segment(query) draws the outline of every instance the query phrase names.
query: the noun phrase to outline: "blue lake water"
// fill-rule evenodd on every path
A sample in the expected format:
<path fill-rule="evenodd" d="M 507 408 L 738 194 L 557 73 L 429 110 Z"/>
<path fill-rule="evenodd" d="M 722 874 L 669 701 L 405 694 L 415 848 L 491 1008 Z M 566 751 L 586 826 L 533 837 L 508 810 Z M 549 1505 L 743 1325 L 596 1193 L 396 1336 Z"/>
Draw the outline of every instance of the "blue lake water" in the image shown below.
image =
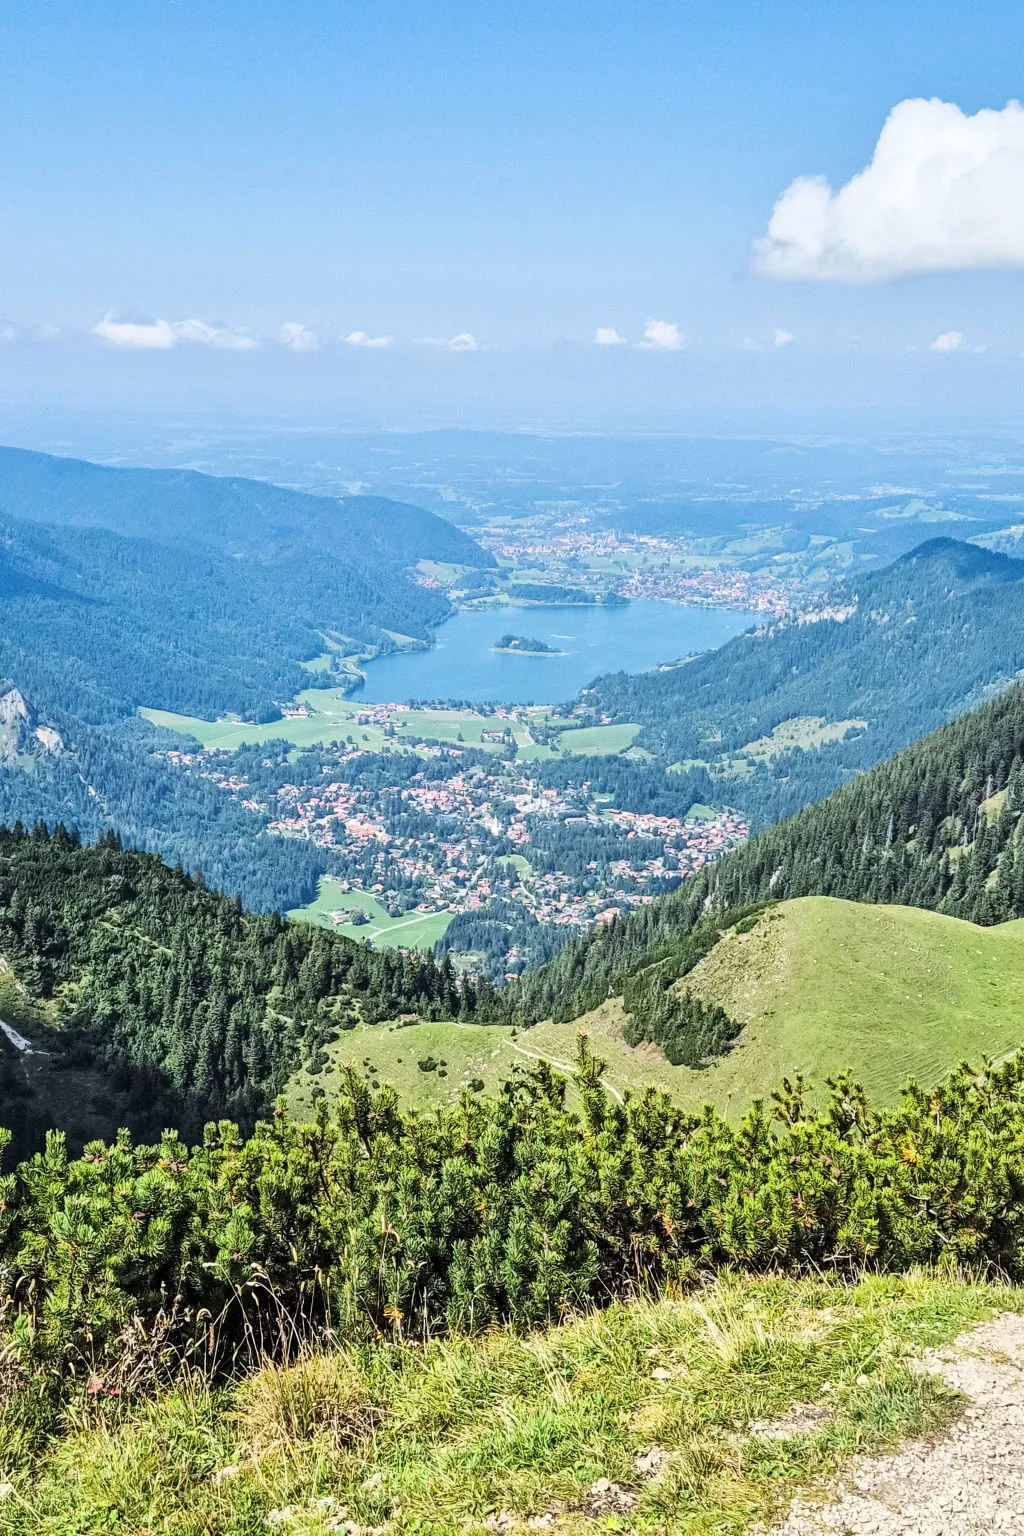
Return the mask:
<path fill-rule="evenodd" d="M 717 646 L 756 622 L 759 615 L 742 611 L 698 608 L 652 600 L 636 600 L 624 607 L 574 606 L 520 608 L 512 606 L 457 613 L 437 631 L 437 644 L 430 650 L 389 655 L 366 664 L 366 683 L 351 696 L 374 702 L 404 703 L 410 700 L 459 699 L 465 701 L 549 704 L 570 700 L 597 675 L 613 671 L 637 672 Z M 507 632 L 543 640 L 566 654 L 555 656 L 510 655 L 494 652 L 493 646 Z"/>

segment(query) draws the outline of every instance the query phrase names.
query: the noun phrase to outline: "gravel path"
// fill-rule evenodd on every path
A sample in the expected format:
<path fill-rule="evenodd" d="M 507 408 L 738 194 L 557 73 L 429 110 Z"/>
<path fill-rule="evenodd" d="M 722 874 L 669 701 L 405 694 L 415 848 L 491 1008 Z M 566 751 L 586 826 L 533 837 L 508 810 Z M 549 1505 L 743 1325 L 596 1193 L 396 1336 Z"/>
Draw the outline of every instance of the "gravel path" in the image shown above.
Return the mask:
<path fill-rule="evenodd" d="M 838 1499 L 822 1509 L 795 1503 L 786 1522 L 776 1529 L 776 1536 L 939 1536 L 979 1536 L 983 1533 L 1024 1533 L 1024 1316 L 1005 1314 L 962 1335 L 950 1346 L 925 1352 L 920 1368 L 936 1375 L 970 1400 L 962 1418 L 934 1441 L 913 1443 L 892 1456 L 856 1458 L 845 1472 Z"/>

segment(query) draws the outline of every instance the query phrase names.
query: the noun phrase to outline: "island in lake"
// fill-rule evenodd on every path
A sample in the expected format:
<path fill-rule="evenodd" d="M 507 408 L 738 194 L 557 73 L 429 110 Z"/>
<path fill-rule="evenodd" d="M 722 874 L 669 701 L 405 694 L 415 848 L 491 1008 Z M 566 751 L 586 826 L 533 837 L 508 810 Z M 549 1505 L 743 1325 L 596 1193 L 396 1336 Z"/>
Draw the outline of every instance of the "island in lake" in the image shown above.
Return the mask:
<path fill-rule="evenodd" d="M 505 633 L 493 647 L 494 651 L 534 656 L 559 656 L 567 654 L 537 638 Z"/>

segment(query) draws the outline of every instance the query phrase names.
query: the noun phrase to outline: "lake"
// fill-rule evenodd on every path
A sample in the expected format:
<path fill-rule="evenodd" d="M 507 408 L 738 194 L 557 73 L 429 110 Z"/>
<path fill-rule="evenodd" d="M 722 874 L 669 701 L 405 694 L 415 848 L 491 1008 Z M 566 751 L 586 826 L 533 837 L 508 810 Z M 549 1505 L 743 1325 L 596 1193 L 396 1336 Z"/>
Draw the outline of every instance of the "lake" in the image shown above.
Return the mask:
<path fill-rule="evenodd" d="M 440 627 L 433 649 L 385 656 L 366 664 L 366 683 L 351 696 L 374 702 L 406 703 L 410 700 L 457 699 L 475 703 L 488 702 L 551 704 L 571 699 L 598 674 L 615 671 L 639 672 L 720 645 L 764 616 L 742 611 L 699 608 L 653 600 L 636 600 L 623 607 L 580 605 L 524 608 L 513 606 L 458 612 Z M 495 653 L 493 647 L 506 632 L 540 639 L 564 652 L 553 657 Z"/>

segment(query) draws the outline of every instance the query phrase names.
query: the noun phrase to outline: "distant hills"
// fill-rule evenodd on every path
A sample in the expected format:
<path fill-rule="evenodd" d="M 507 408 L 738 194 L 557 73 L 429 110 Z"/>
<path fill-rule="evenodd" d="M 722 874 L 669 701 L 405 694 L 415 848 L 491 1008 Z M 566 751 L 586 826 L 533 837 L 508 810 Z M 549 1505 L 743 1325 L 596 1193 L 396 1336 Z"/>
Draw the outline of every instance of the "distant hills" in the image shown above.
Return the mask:
<path fill-rule="evenodd" d="M 446 598 L 411 581 L 407 569 L 421 557 L 485 567 L 494 561 L 460 530 L 422 509 L 379 498 L 327 499 L 244 479 L 223 479 L 190 472 L 119 469 L 8 448 L 0 450 L 0 673 L 12 676 L 40 708 L 59 707 L 93 723 L 131 712 L 144 703 L 184 713 L 211 714 L 234 711 L 250 718 L 273 718 L 277 701 L 290 699 L 309 679 L 300 665 L 336 646 L 389 645 L 393 632 L 424 641 L 449 610 Z"/>
<path fill-rule="evenodd" d="M 494 558 L 452 524 L 416 506 L 375 496 L 325 497 L 249 479 L 212 476 L 194 471 L 112 467 L 4 446 L 0 450 L 0 515 L 67 527 L 102 528 L 126 536 L 175 545 L 199 545 L 231 555 L 270 560 L 314 548 L 364 569 L 403 569 L 422 557 L 480 568 L 493 567 Z"/>
<path fill-rule="evenodd" d="M 718 791 L 766 824 L 810 801 L 976 703 L 1024 672 L 1024 562 L 968 543 L 944 538 L 928 540 L 887 568 L 842 583 L 810 611 L 748 632 L 680 667 L 632 676 L 623 673 L 601 676 L 581 698 L 593 715 L 642 724 L 635 743 L 666 763 L 706 762 L 725 782 Z M 759 753 L 756 747 L 786 722 L 840 723 L 839 741 L 822 732 L 810 751 L 791 746 L 783 732 L 777 750 Z"/>

